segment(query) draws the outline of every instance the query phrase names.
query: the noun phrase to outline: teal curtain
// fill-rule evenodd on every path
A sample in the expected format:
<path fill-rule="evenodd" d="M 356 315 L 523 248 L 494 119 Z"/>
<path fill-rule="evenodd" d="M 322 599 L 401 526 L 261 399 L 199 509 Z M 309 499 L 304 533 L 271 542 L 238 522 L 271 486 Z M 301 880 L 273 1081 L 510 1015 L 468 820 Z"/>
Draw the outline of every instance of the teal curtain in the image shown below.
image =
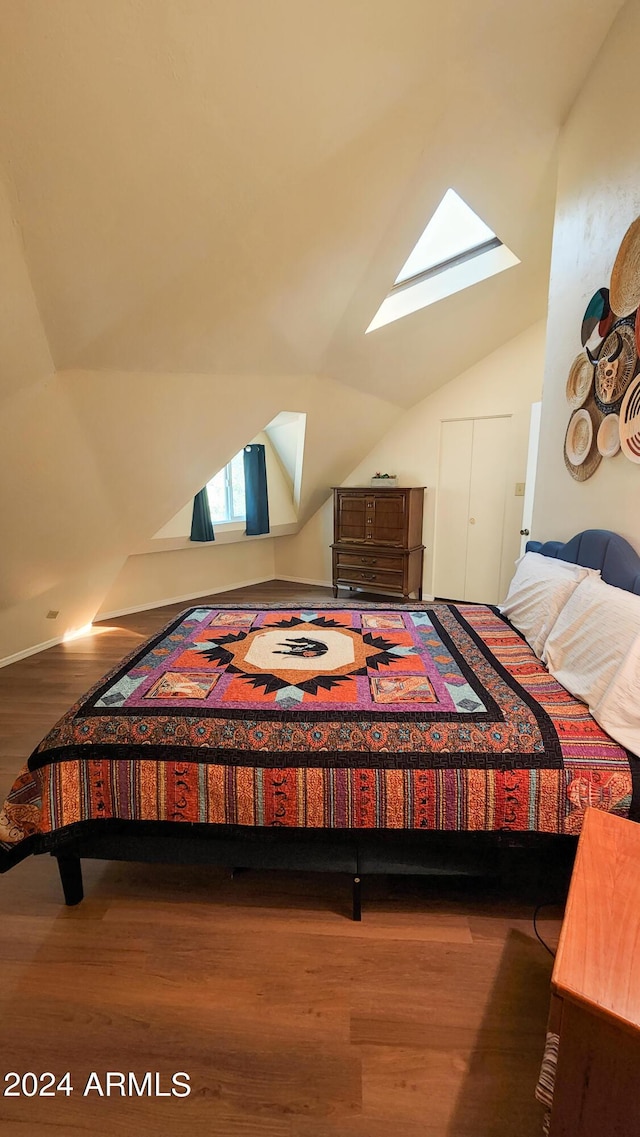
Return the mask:
<path fill-rule="evenodd" d="M 246 516 L 246 535 L 260 535 L 270 532 L 268 502 L 265 445 L 255 443 L 244 447 L 243 455 L 244 463 Z"/>
<path fill-rule="evenodd" d="M 190 540 L 196 542 L 211 542 L 215 540 L 210 511 L 207 489 L 205 487 L 194 497 Z"/>

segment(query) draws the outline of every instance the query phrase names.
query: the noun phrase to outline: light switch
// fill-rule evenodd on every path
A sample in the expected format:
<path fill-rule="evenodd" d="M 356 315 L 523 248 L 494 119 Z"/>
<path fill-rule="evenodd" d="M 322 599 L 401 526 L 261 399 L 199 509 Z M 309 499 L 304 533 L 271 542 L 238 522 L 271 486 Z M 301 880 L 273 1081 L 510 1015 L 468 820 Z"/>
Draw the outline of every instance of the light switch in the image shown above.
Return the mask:
<path fill-rule="evenodd" d="M 515 497 L 523 497 L 525 492 L 525 483 L 521 482 L 515 483 Z"/>

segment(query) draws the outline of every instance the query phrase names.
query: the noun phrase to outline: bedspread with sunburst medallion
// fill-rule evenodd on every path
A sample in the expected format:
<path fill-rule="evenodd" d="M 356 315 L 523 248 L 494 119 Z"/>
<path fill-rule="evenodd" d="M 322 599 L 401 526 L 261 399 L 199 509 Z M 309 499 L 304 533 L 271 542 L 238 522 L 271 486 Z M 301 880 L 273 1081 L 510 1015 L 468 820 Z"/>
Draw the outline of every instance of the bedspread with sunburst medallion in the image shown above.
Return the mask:
<path fill-rule="evenodd" d="M 584 705 L 568 694 L 540 663 L 520 635 L 491 606 L 467 604 L 354 605 L 335 602 L 312 608 L 200 607 L 187 610 L 141 646 L 98 683 L 53 727 L 17 778 L 0 815 L 0 870 L 31 852 L 59 850 L 83 827 L 100 825 L 106 820 L 355 829 L 502 830 L 578 833 L 587 805 L 628 816 L 636 813 L 633 791 L 637 762 L 601 730 Z"/>

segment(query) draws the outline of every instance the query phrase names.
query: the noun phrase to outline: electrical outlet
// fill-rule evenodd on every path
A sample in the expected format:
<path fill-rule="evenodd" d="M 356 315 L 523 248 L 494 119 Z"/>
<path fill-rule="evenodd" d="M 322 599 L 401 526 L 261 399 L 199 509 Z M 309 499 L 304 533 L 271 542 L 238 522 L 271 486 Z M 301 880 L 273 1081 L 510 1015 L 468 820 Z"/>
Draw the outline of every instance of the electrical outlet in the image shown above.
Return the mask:
<path fill-rule="evenodd" d="M 49 610 L 46 615 L 46 618 L 54 620 L 55 619 L 59 616 L 59 611 L 57 610 Z"/>
<path fill-rule="evenodd" d="M 525 483 L 521 482 L 515 483 L 515 497 L 523 497 L 525 492 Z"/>

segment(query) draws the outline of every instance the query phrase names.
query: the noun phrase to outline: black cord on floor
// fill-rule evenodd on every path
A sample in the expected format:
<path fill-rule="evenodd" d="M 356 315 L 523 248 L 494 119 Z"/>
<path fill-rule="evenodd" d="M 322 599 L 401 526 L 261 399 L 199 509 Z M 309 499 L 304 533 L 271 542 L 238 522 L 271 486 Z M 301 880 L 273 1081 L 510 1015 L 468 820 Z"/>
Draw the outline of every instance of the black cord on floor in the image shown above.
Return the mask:
<path fill-rule="evenodd" d="M 537 926 L 537 919 L 539 911 L 543 908 L 549 906 L 549 903 L 543 903 L 537 905 L 533 913 L 533 929 L 536 936 L 539 941 L 548 953 L 555 959 L 556 952 L 552 950 L 539 933 Z"/>

